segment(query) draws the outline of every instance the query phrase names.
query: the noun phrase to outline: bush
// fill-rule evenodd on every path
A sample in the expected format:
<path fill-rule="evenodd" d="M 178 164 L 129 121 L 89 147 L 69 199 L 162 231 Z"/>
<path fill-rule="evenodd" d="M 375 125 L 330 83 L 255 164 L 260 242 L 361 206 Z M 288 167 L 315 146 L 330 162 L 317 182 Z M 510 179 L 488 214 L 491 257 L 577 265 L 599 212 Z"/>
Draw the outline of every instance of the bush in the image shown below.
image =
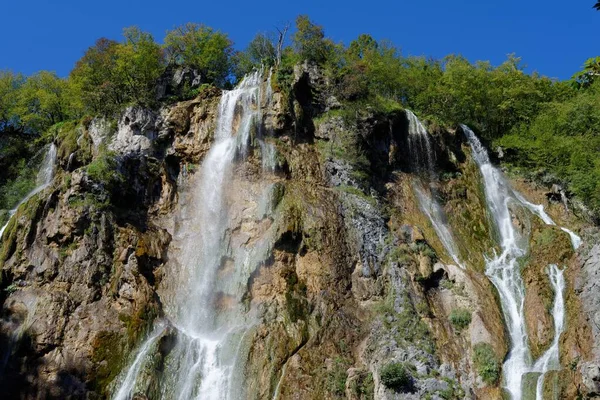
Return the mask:
<path fill-rule="evenodd" d="M 331 393 L 341 397 L 345 392 L 347 377 L 347 372 L 346 372 L 350 365 L 349 360 L 339 357 L 334 360 L 331 370 L 328 371 L 327 381 L 327 385 L 330 392 Z"/>
<path fill-rule="evenodd" d="M 411 387 L 412 383 L 412 377 L 406 367 L 404 363 L 398 363 L 394 362 L 386 365 L 382 368 L 381 373 L 381 379 L 383 384 L 387 387 L 394 390 L 399 391 L 403 391 L 407 390 Z"/>
<path fill-rule="evenodd" d="M 476 369 L 479 375 L 486 384 L 491 385 L 495 385 L 498 381 L 500 377 L 501 367 L 496 355 L 491 345 L 487 343 L 477 343 L 473 349 L 474 351 L 473 360 Z"/>
<path fill-rule="evenodd" d="M 464 329 L 468 327 L 471 322 L 472 318 L 471 312 L 469 310 L 460 308 L 461 309 L 454 309 L 450 314 L 450 321 L 453 326 L 455 330 L 459 331 Z"/>
<path fill-rule="evenodd" d="M 109 191 L 113 191 L 117 185 L 122 184 L 124 179 L 122 175 L 118 170 L 118 165 L 113 153 L 107 153 L 101 155 L 88 165 L 86 171 L 91 180 L 101 185 Z"/>

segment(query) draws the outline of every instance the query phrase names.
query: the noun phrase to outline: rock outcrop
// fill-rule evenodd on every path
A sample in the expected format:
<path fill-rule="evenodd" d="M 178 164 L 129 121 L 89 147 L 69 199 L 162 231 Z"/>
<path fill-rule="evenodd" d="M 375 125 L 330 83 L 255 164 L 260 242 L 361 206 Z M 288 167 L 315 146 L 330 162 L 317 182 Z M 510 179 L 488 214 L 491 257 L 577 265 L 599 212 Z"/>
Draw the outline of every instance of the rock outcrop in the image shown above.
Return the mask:
<path fill-rule="evenodd" d="M 348 112 L 335 96 L 334 85 L 324 72 L 308 63 L 298 65 L 286 79 L 265 76 L 260 131 L 252 133 L 252 148 L 236 162 L 233 187 L 244 201 L 232 210 L 231 247 L 250 248 L 263 244 L 268 256 L 249 276 L 243 305 L 258 321 L 248 333 L 241 357 L 246 399 L 407 399 L 502 398 L 501 380 L 484 380 L 474 358 L 475 346 L 488 346 L 498 369 L 508 352 L 509 345 L 498 297 L 484 270 L 485 259 L 496 248 L 477 169 L 459 131 L 434 129 L 436 158 L 441 178 L 434 182 L 467 269 L 455 265 L 415 198 L 407 141 L 407 118 L 402 110 L 387 112 L 368 109 Z M 187 223 L 183 212 L 201 164 L 214 139 L 220 90 L 203 87 L 196 98 L 156 110 L 132 107 L 125 110 L 116 124 L 98 118 L 56 134 L 60 169 L 52 185 L 19 207 L 2 237 L 0 260 L 2 264 L 0 338 L 1 343 L 0 376 L 6 398 L 108 398 L 132 355 L 154 323 L 164 316 L 164 300 L 178 292 L 166 279 L 180 267 L 176 262 L 182 241 L 176 234 L 178 225 Z M 526 216 L 515 221 L 534 243 L 523 275 L 528 292 L 528 325 L 534 357 L 540 354 L 552 339 L 552 322 L 547 309 L 552 298 L 544 268 L 549 262 L 568 264 L 567 331 L 561 339 L 562 370 L 554 374 L 561 395 L 600 393 L 600 299 L 595 278 L 600 272 L 600 253 L 595 229 L 590 227 L 577 256 L 568 246 L 568 236 L 557 228 L 529 222 Z M 165 327 L 152 368 L 160 368 L 177 333 Z M 168 86 L 197 88 L 202 79 L 192 71 L 178 71 Z M 383 371 L 391 365 L 401 365 L 407 377 L 402 385 L 393 385 Z M 153 398 L 153 379 L 149 374 L 143 398 Z M 224 257 L 221 273 L 233 265 Z M 565 218 L 573 218 L 560 202 Z M 229 307 L 225 296 L 219 306 Z"/>

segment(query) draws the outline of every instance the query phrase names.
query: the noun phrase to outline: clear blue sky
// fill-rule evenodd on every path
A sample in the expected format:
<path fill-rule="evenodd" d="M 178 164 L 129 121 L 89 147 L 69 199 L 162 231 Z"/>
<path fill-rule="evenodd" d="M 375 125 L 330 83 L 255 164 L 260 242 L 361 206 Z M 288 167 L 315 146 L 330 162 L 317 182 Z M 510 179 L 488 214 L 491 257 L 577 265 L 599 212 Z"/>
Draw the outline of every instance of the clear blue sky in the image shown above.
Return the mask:
<path fill-rule="evenodd" d="M 209 1 L 101 0 L 44 0 L 5 0 L 1 8 L 0 39 L 0 68 L 28 74 L 44 69 L 66 76 L 76 61 L 97 38 L 104 37 L 121 40 L 122 27 L 134 25 L 152 33 L 157 41 L 162 41 L 165 31 L 185 22 L 201 22 L 228 33 L 238 49 L 242 49 L 257 32 L 271 30 L 287 21 L 292 22 L 297 14 L 308 14 L 314 22 L 324 26 L 327 35 L 337 42 L 348 43 L 362 33 L 369 33 L 377 39 L 389 39 L 406 54 L 442 57 L 448 54 L 461 54 L 471 60 L 489 60 L 494 64 L 500 63 L 508 53 L 515 53 L 522 58 L 528 69 L 552 77 L 566 79 L 579 70 L 586 59 L 600 54 L 598 35 L 600 27 L 600 12 L 593 10 L 594 0 L 459 0 L 453 1 L 431 0 L 400 0 L 336 1 L 296 0 Z"/>

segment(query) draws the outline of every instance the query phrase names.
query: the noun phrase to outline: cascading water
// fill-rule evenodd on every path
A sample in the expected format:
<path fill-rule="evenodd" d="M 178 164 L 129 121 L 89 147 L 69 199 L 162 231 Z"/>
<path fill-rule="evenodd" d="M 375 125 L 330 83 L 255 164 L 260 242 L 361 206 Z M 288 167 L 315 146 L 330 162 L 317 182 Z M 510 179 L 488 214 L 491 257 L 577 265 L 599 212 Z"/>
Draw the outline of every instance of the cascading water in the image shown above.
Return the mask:
<path fill-rule="evenodd" d="M 406 110 L 406 115 L 409 123 L 408 126 L 408 144 L 412 159 L 412 165 L 416 172 L 425 172 L 430 175 L 434 174 L 435 160 L 435 155 L 431 143 L 429 134 L 424 126 L 413 112 L 409 110 Z"/>
<path fill-rule="evenodd" d="M 532 212 L 537 215 L 548 225 L 556 226 L 556 224 L 551 218 L 545 211 L 543 205 L 536 205 L 526 200 L 521 194 L 516 191 L 512 191 L 519 202 L 520 202 Z M 563 227 L 559 228 L 568 234 L 569 234 L 573 247 L 576 251 L 580 246 L 582 241 L 581 238 L 572 231 Z"/>
<path fill-rule="evenodd" d="M 406 114 L 409 122 L 408 129 L 408 144 L 412 162 L 412 167 L 415 172 L 423 173 L 429 181 L 429 186 L 428 190 L 417 178 L 413 182 L 413 189 L 422 211 L 428 217 L 442 244 L 455 263 L 463 269 L 464 265 L 460 262 L 458 249 L 451 232 L 446 222 L 446 217 L 442 208 L 435 199 L 435 190 L 433 183 L 436 178 L 435 167 L 435 154 L 431 143 L 430 136 L 426 129 L 413 112 L 406 110 Z"/>
<path fill-rule="evenodd" d="M 191 194 L 191 203 L 188 211 L 189 219 L 174 236 L 180 243 L 181 253 L 176 256 L 181 271 L 172 286 L 177 293 L 165 301 L 166 323 L 161 321 L 138 350 L 131 365 L 121 379 L 113 398 L 117 400 L 131 399 L 138 389 L 143 391 L 142 371 L 151 360 L 160 337 L 167 328 L 175 331 L 176 343 L 165 360 L 164 371 L 159 378 L 160 398 L 216 400 L 243 397 L 235 381 L 236 362 L 244 337 L 252 324 L 251 318 L 244 312 L 242 299 L 249 276 L 260 262 L 267 258 L 271 239 L 266 237 L 249 247 L 232 245 L 230 207 L 232 202 L 241 201 L 232 185 L 232 172 L 238 158 L 246 157 L 252 130 L 260 130 L 262 72 L 257 72 L 246 77 L 235 90 L 224 92 L 219 107 L 214 143 L 205 158 L 198 174 L 199 185 Z M 272 149 L 262 146 L 263 168 L 270 170 L 270 162 L 265 162 L 264 158 L 271 158 Z M 268 209 L 258 213 L 268 214 Z"/>
<path fill-rule="evenodd" d="M 557 265 L 553 264 L 549 266 L 548 274 L 555 296 L 552 313 L 554 322 L 554 338 L 552 344 L 546 351 L 535 363 L 531 371 L 540 373 L 536 387 L 536 400 L 543 400 L 543 385 L 546 372 L 560 369 L 559 339 L 564 329 L 564 319 L 565 315 L 563 294 L 565 286 L 564 271 L 559 269 Z"/>
<path fill-rule="evenodd" d="M 57 149 L 54 143 L 49 145 L 36 177 L 36 187 L 21 200 L 14 209 L 10 210 L 9 215 L 10 215 L 9 219 L 1 229 L 0 227 L 0 239 L 1 239 L 4 231 L 8 225 L 10 219 L 15 213 L 20 205 L 24 203 L 33 196 L 46 188 L 51 183 L 54 176 L 56 158 L 57 154 Z"/>
<path fill-rule="evenodd" d="M 564 283 L 563 272 L 555 265 L 549 265 L 550 281 L 555 292 L 553 312 L 555 335 L 552 345 L 537 362 L 532 364 L 526 329 L 524 309 L 525 295 L 525 287 L 522 280 L 519 259 L 527 253 L 527 245 L 514 228 L 509 203 L 522 204 L 540 216 L 547 215 L 538 213 L 536 206 L 526 201 L 522 196 L 516 197 L 515 193 L 505 180 L 499 170 L 492 166 L 486 150 L 472 131 L 463 124 L 462 128 L 472 149 L 472 155 L 480 170 L 483 180 L 487 205 L 497 227 L 502 253 L 491 259 L 487 259 L 486 274 L 498 290 L 502 307 L 511 341 L 511 350 L 504 364 L 504 384 L 513 399 L 519 400 L 522 396 L 522 381 L 525 373 L 536 372 L 541 374 L 538 380 L 537 395 L 540 399 L 544 373 L 550 370 L 559 368 L 558 349 L 559 338 L 564 326 L 564 302 L 563 297 Z M 548 218 L 545 222 L 552 221 Z"/>

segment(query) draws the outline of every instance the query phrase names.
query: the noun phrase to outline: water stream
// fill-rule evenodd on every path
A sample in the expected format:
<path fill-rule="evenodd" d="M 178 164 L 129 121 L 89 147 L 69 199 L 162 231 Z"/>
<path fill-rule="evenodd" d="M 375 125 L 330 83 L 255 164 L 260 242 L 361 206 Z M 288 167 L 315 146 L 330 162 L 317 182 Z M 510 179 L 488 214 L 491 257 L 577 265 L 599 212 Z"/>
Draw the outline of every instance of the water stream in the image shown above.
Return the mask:
<path fill-rule="evenodd" d="M 458 248 L 448 225 L 446 216 L 443 209 L 436 199 L 435 181 L 437 180 L 437 175 L 435 171 L 435 153 L 434 153 L 430 135 L 426 129 L 413 112 L 406 110 L 406 114 L 409 122 L 408 131 L 408 145 L 411 156 L 411 165 L 414 172 L 420 173 L 425 181 L 425 183 L 418 179 L 413 179 L 413 190 L 422 211 L 429 219 L 436 233 L 442 244 L 456 265 L 464 269 L 464 265 L 460 262 Z"/>
<path fill-rule="evenodd" d="M 536 362 L 532 362 L 525 322 L 524 304 L 525 300 L 525 287 L 522 280 L 520 260 L 527 252 L 527 238 L 521 237 L 514 227 L 510 208 L 511 204 L 521 204 L 542 218 L 547 224 L 554 224 L 541 208 L 526 201 L 521 195 L 517 195 L 508 184 L 499 170 L 492 166 L 486 150 L 472 131 L 467 126 L 462 126 L 472 150 L 473 157 L 479 167 L 483 179 L 486 202 L 497 229 L 502 252 L 491 259 L 487 259 L 486 274 L 497 288 L 511 342 L 511 348 L 503 367 L 504 375 L 504 385 L 512 399 L 518 400 L 522 398 L 522 382 L 524 374 L 532 372 L 541 373 L 536 387 L 538 399 L 541 395 L 544 373 L 560 367 L 558 355 L 558 342 L 564 326 L 564 301 L 563 297 L 564 283 L 563 272 L 555 265 L 550 265 L 548 272 L 551 284 L 555 293 L 553 312 L 555 335 L 552 345 Z"/>
<path fill-rule="evenodd" d="M 51 183 L 54 176 L 56 159 L 57 153 L 57 149 L 54 143 L 51 143 L 46 151 L 36 178 L 36 187 L 25 196 L 13 209 L 9 211 L 9 218 L 0 230 L 0 240 L 2 237 L 3 233 L 8 225 L 12 217 L 16 212 L 19 206 L 23 204 L 33 196 L 46 188 Z"/>
<path fill-rule="evenodd" d="M 181 251 L 174 256 L 180 270 L 172 289 L 172 298 L 164 298 L 167 324 L 175 333 L 176 343 L 165 360 L 164 371 L 159 378 L 160 398 L 186 400 L 191 399 L 214 400 L 243 398 L 237 362 L 246 336 L 254 323 L 245 311 L 242 297 L 246 289 L 248 278 L 258 263 L 267 258 L 270 248 L 270 238 L 266 237 L 250 246 L 232 244 L 231 205 L 244 200 L 233 185 L 233 171 L 237 162 L 248 154 L 252 132 L 260 132 L 261 102 L 265 95 L 261 92 L 262 73 L 257 72 L 248 76 L 233 90 L 224 92 L 219 105 L 217 125 L 213 143 L 198 172 L 191 179 L 197 179 L 197 184 L 190 195 L 190 203 L 184 211 L 187 219 L 173 236 Z M 124 373 L 113 396 L 115 400 L 131 399 L 138 389 L 144 392 L 143 368 L 152 361 L 152 349 L 166 327 L 162 321 L 137 351 L 131 364 Z M 261 142 L 264 170 L 272 170 L 273 149 Z M 262 209 L 263 215 L 255 217 L 259 219 L 269 212 Z"/>

